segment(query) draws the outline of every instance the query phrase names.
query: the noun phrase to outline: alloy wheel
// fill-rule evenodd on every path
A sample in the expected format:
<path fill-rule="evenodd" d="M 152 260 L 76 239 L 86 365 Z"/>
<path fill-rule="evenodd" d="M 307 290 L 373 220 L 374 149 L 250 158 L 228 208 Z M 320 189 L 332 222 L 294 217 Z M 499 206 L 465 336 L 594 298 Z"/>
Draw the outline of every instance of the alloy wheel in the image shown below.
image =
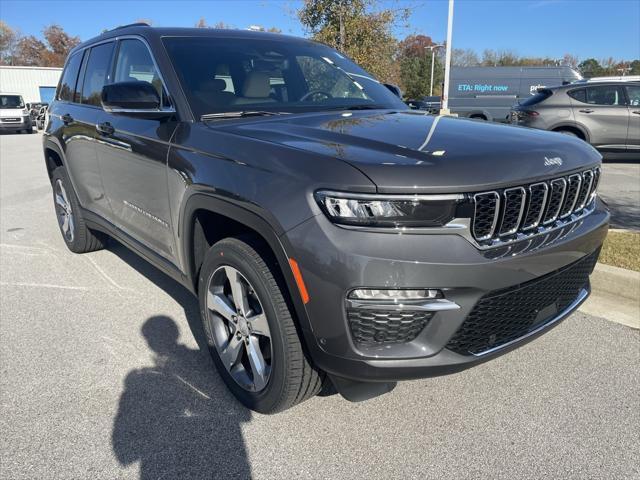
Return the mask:
<path fill-rule="evenodd" d="M 55 185 L 55 204 L 58 221 L 61 231 L 66 241 L 70 243 L 73 242 L 75 233 L 75 222 L 71 205 L 66 191 L 60 179 L 57 179 Z"/>
<path fill-rule="evenodd" d="M 226 369 L 237 384 L 247 391 L 258 392 L 266 387 L 271 373 L 272 351 L 271 334 L 265 312 L 255 290 L 248 280 L 236 268 L 229 266 L 223 266 L 215 270 L 208 283 L 207 296 L 207 319 L 217 352 Z"/>

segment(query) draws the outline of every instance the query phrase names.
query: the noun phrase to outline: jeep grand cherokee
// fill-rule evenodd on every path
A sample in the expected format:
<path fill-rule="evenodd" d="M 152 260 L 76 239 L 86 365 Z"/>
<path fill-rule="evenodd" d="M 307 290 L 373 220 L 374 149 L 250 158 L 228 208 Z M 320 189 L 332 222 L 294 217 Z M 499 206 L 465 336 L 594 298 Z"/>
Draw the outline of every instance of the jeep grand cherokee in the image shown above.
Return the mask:
<path fill-rule="evenodd" d="M 227 30 L 155 28 L 135 25 L 112 30 L 75 48 L 67 60 L 44 139 L 44 152 L 61 233 L 70 250 L 79 253 L 102 249 L 108 236 L 117 239 L 192 291 L 198 297 L 209 350 L 226 385 L 245 406 L 261 412 L 278 412 L 317 394 L 323 386 L 333 386 L 348 400 L 362 400 L 391 390 L 397 381 L 453 373 L 501 355 L 547 331 L 577 308 L 589 294 L 589 278 L 607 230 L 608 214 L 596 196 L 602 158 L 592 147 L 579 140 L 547 132 L 427 114 L 411 110 L 386 87 L 339 52 L 310 41 L 277 34 Z"/>

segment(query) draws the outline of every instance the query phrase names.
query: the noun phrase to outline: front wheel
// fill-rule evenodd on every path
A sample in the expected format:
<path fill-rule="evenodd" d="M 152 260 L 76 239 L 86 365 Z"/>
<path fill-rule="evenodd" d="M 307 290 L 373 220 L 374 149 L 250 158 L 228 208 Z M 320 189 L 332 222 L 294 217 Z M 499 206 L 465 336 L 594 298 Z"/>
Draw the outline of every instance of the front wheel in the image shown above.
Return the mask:
<path fill-rule="evenodd" d="M 266 248 L 252 238 L 227 238 L 213 245 L 206 255 L 199 277 L 199 296 L 202 320 L 210 353 L 219 372 L 228 387 L 240 402 L 250 409 L 263 413 L 275 413 L 289 408 L 317 394 L 322 386 L 323 375 L 311 365 L 306 357 L 295 326 L 291 309 L 285 299 L 283 282 L 277 280 L 280 276 L 275 265 L 269 266 L 268 255 L 260 255 Z"/>

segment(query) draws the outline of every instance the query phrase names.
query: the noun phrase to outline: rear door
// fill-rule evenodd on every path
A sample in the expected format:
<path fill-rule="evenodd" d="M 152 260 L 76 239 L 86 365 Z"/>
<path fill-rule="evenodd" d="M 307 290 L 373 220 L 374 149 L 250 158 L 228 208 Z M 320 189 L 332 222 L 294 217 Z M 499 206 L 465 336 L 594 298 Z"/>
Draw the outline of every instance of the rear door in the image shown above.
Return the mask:
<path fill-rule="evenodd" d="M 627 144 L 627 150 L 637 151 L 640 156 L 640 85 L 626 85 L 626 89 L 628 100 L 629 118 L 629 122 Z"/>
<path fill-rule="evenodd" d="M 167 182 L 167 157 L 170 141 L 177 124 L 174 118 L 154 118 L 133 112 L 112 113 L 101 111 L 98 121 L 99 134 L 98 157 L 106 194 L 111 206 L 116 226 L 145 246 L 174 263 L 176 253 L 172 231 Z M 114 63 L 113 82 L 143 81 L 151 83 L 157 90 L 163 100 L 165 107 L 169 106 L 167 95 L 158 69 L 146 44 L 140 38 L 125 38 L 119 41 Z"/>
<path fill-rule="evenodd" d="M 629 123 L 629 110 L 626 104 L 623 86 L 613 84 L 611 85 L 594 85 L 571 91 L 569 95 L 572 99 L 573 112 L 576 123 L 583 125 L 589 133 L 590 143 L 600 150 L 616 152 L 626 149 L 627 134 Z"/>
<path fill-rule="evenodd" d="M 107 79 L 107 74 L 115 42 L 107 42 L 90 48 L 76 54 L 69 60 L 67 69 L 62 80 L 54 113 L 61 126 L 59 138 L 64 147 L 68 173 L 82 206 L 108 219 L 111 213 L 106 198 L 100 175 L 96 153 L 96 145 L 97 137 L 95 127 L 100 111 L 100 98 L 99 93 Z M 81 62 L 83 64 L 76 82 L 72 72 Z"/>

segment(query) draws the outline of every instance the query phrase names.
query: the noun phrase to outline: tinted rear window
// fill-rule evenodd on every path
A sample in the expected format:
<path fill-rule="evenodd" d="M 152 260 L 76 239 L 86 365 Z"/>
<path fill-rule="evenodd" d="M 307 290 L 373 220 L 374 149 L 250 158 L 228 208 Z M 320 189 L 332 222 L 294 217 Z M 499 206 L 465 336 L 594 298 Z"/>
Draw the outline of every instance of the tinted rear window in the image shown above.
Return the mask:
<path fill-rule="evenodd" d="M 59 100 L 72 102 L 74 98 L 74 93 L 76 89 L 77 80 L 83 56 L 82 53 L 77 53 L 72 56 L 67 63 L 66 67 L 61 80 L 58 95 Z"/>
<path fill-rule="evenodd" d="M 537 93 L 521 102 L 521 105 L 526 106 L 534 105 L 539 103 L 549 98 L 552 94 L 552 90 L 542 90 Z"/>
<path fill-rule="evenodd" d="M 571 98 L 583 103 L 586 103 L 586 93 L 584 88 L 581 89 L 573 90 L 567 93 Z"/>
<path fill-rule="evenodd" d="M 105 43 L 92 48 L 90 54 L 86 69 L 82 90 L 82 103 L 99 106 L 101 105 L 101 94 L 103 86 L 108 82 L 109 71 L 108 71 L 114 46 L 114 43 Z"/>

